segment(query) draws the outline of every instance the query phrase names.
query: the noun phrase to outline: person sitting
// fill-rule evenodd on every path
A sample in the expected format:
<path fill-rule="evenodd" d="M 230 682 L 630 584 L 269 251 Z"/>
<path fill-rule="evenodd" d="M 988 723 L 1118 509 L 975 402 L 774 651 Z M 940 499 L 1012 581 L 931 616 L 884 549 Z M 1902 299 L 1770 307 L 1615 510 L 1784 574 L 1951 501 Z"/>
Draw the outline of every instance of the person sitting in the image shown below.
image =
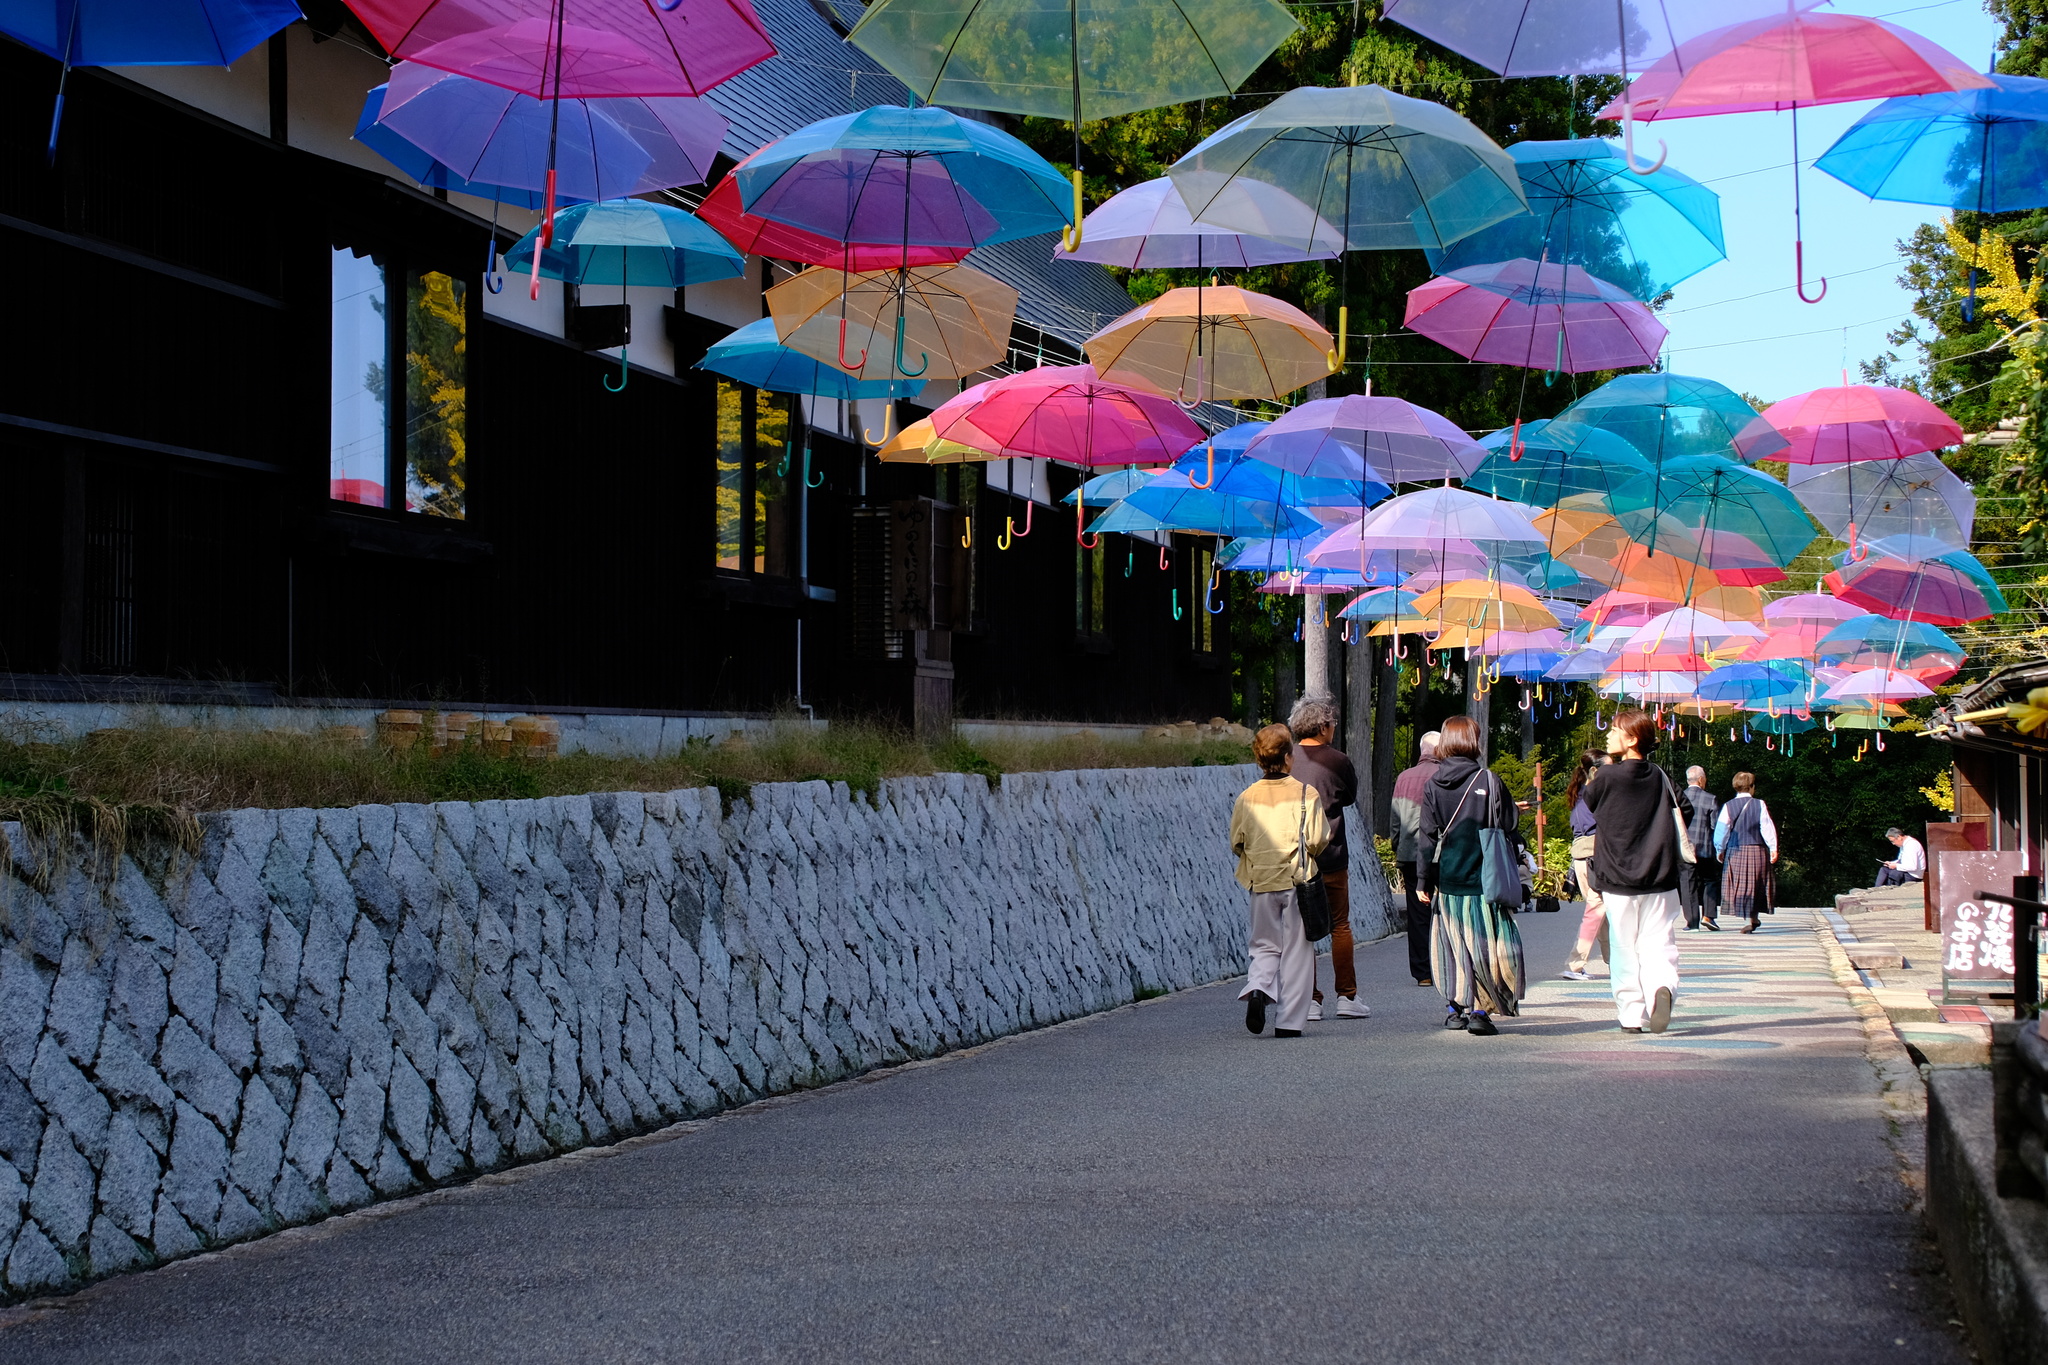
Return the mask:
<path fill-rule="evenodd" d="M 1924 881 L 1926 867 L 1926 854 L 1922 842 L 1904 833 L 1898 828 L 1893 826 L 1886 831 L 1886 837 L 1899 853 L 1896 859 L 1883 862 L 1875 885 L 1879 887 L 1900 886 Z"/>

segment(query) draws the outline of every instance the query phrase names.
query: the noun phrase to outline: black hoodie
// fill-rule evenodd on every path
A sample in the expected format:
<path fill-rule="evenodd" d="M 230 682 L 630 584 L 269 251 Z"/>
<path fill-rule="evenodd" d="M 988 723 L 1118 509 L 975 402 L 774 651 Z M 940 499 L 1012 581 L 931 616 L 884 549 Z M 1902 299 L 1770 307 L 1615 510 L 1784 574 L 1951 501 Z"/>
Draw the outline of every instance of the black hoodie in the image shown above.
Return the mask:
<path fill-rule="evenodd" d="M 1420 801 L 1417 863 L 1421 890 L 1433 892 L 1439 889 L 1453 895 L 1483 895 L 1479 831 L 1482 827 L 1509 830 L 1511 838 L 1518 838 L 1519 814 L 1503 780 L 1489 772 L 1481 778 L 1478 760 L 1463 756 L 1443 759 Z M 1440 865 L 1434 859 L 1437 837 L 1448 828 L 1448 832 Z"/>
<path fill-rule="evenodd" d="M 1672 812 L 1677 803 L 1666 773 L 1646 759 L 1619 760 L 1594 772 L 1581 797 L 1596 816 L 1599 828 L 1590 870 L 1594 888 L 1604 893 L 1636 896 L 1677 890 L 1681 857 Z"/>

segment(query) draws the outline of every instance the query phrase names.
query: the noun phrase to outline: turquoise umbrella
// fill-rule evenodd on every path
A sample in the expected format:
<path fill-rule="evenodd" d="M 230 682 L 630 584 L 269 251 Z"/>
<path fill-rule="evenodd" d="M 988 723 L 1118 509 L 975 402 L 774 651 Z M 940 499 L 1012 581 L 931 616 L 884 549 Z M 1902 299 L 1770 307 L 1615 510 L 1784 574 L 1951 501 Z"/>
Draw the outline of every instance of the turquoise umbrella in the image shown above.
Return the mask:
<path fill-rule="evenodd" d="M 806 394 L 843 400 L 908 397 L 924 388 L 923 380 L 865 380 L 780 344 L 772 318 L 763 318 L 742 328 L 709 347 L 697 365 L 754 387 L 775 392 Z"/>
<path fill-rule="evenodd" d="M 1608 494 L 1634 479 L 1652 473 L 1652 465 L 1626 439 L 1606 429 L 1546 418 L 1499 430 L 1479 440 L 1489 455 L 1465 480 L 1465 486 L 1532 506 L 1550 509 L 1574 494 Z"/>
<path fill-rule="evenodd" d="M 1816 537 L 1814 526 L 1787 487 L 1765 473 L 1713 455 L 1669 459 L 1656 473 L 1640 476 L 1604 499 L 1625 530 L 1651 553 L 1663 550 L 1710 569 L 1719 567 L 1739 546 L 1745 561 L 1759 551 L 1778 568 L 1790 564 Z"/>

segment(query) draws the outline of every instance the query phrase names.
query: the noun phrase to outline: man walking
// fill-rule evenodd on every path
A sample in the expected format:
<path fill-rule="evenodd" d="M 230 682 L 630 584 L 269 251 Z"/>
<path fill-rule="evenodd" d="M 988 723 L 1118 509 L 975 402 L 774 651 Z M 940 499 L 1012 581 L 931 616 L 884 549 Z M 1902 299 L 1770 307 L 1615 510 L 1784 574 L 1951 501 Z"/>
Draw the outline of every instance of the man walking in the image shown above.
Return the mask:
<path fill-rule="evenodd" d="M 1436 754 L 1441 734 L 1433 730 L 1421 736 L 1418 763 L 1400 773 L 1395 780 L 1391 801 L 1396 861 L 1404 885 L 1410 970 L 1418 986 L 1433 986 L 1430 946 L 1432 906 L 1419 898 L 1419 859 L 1424 856 L 1419 833 L 1422 801 L 1439 766 Z"/>
<path fill-rule="evenodd" d="M 1318 695 L 1304 698 L 1293 707 L 1288 723 L 1296 744 L 1291 775 L 1319 793 L 1331 836 L 1316 860 L 1329 902 L 1334 986 L 1338 996 L 1337 1018 L 1369 1018 L 1370 1009 L 1357 999 L 1355 948 L 1349 920 L 1348 883 L 1349 858 L 1343 809 L 1356 804 L 1358 779 L 1350 758 L 1332 745 L 1339 715 L 1330 697 Z M 1308 1018 L 1313 1022 L 1322 1019 L 1322 992 L 1315 988 Z"/>
<path fill-rule="evenodd" d="M 1695 765 L 1686 770 L 1687 784 L 1681 796 L 1681 806 L 1687 817 L 1687 831 L 1697 856 L 1695 864 L 1680 864 L 1680 898 L 1687 930 L 1698 930 L 1703 924 L 1707 930 L 1719 932 L 1718 918 L 1721 904 L 1721 866 L 1714 854 L 1713 834 L 1719 811 L 1719 799 L 1706 789 L 1706 774 L 1702 767 Z"/>
<path fill-rule="evenodd" d="M 1882 863 L 1876 886 L 1881 887 L 1897 886 L 1924 881 L 1926 866 L 1926 854 L 1922 842 L 1905 834 L 1897 827 L 1887 829 L 1886 837 L 1900 854 L 1896 859 Z"/>

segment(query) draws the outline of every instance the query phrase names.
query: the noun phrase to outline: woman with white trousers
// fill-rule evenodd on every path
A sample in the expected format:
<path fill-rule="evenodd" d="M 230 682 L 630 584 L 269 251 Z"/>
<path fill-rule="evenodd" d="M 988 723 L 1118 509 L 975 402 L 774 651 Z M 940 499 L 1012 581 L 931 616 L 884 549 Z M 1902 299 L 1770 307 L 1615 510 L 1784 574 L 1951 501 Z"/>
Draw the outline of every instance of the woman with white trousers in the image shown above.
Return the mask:
<path fill-rule="evenodd" d="M 1661 1033 L 1668 1027 L 1679 981 L 1676 929 L 1680 920 L 1678 800 L 1667 775 L 1645 756 L 1656 746 L 1659 730 L 1653 718 L 1638 708 L 1618 712 L 1606 737 L 1612 762 L 1588 781 L 1582 799 L 1599 822 L 1590 870 L 1592 882 L 1602 897 L 1610 935 L 1612 992 L 1623 1031 Z"/>
<path fill-rule="evenodd" d="M 1230 826 L 1231 847 L 1238 858 L 1236 877 L 1250 894 L 1249 974 L 1239 998 L 1246 1002 L 1246 1027 L 1255 1034 L 1264 1031 L 1268 1007 L 1277 1005 L 1274 1037 L 1299 1037 L 1308 1016 L 1315 983 L 1315 952 L 1305 934 L 1294 887 L 1330 840 L 1330 828 L 1316 791 L 1290 775 L 1293 740 L 1287 725 L 1263 727 L 1254 738 L 1253 754 L 1263 776 L 1235 799 Z"/>

